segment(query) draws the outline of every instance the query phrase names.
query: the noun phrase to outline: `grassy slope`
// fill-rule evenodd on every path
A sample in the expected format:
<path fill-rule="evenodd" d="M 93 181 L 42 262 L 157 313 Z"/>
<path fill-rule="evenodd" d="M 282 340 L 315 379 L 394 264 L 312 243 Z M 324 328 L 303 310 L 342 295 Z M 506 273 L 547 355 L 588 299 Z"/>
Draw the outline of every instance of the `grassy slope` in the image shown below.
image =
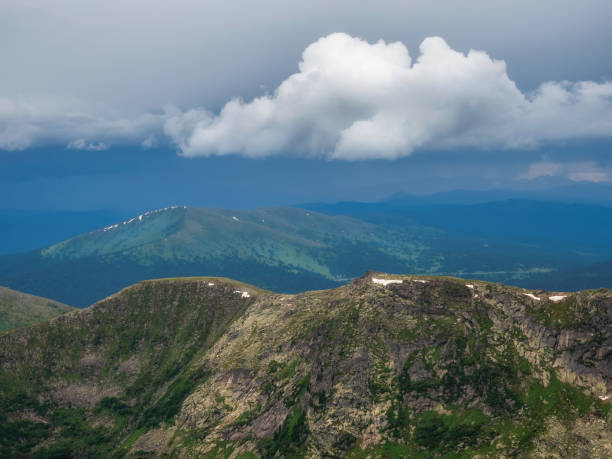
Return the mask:
<path fill-rule="evenodd" d="M 29 325 L 52 318 L 73 310 L 71 307 L 49 299 L 26 294 L 0 286 L 0 332 L 9 330 L 20 327 Z"/>
<path fill-rule="evenodd" d="M 79 451 L 82 456 L 170 453 L 198 457 L 298 456 L 323 454 L 336 456 L 411 457 L 512 456 L 532 453 L 592 456 L 612 451 L 610 407 L 595 396 L 605 394 L 609 354 L 602 352 L 612 344 L 609 313 L 612 302 L 611 291 L 582 292 L 553 304 L 545 292 L 534 292 L 542 301 L 531 300 L 519 289 L 472 281 L 473 289 L 457 278 L 421 278 L 422 283 L 405 276 L 369 275 L 341 288 L 292 296 L 266 293 L 237 282 L 211 278 L 151 281 L 133 286 L 89 309 L 0 337 L 0 411 L 3 415 L 0 443 L 6 456 L 20 452 L 42 457 Z M 385 287 L 372 283 L 372 276 L 403 281 Z"/>

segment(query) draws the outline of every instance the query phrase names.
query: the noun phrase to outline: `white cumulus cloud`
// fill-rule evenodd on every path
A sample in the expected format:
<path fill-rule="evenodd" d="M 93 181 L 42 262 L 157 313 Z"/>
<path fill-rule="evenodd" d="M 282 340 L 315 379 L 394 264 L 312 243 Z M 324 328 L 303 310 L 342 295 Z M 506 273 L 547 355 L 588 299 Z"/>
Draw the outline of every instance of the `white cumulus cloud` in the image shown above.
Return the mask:
<path fill-rule="evenodd" d="M 164 130 L 186 156 L 239 154 L 251 157 L 264 157 L 274 155 L 293 155 L 349 160 L 372 159 L 392 159 L 409 155 L 418 150 L 469 148 L 532 148 L 543 142 L 582 138 L 607 137 L 612 136 L 612 82 L 546 82 L 530 93 L 521 92 L 507 74 L 505 61 L 490 58 L 485 52 L 472 50 L 465 54 L 454 50 L 440 37 L 428 37 L 421 43 L 419 55 L 414 62 L 403 43 L 369 42 L 341 33 L 334 33 L 311 44 L 303 53 L 298 72 L 287 78 L 275 91 L 247 102 L 237 98 L 227 102 L 217 115 L 203 109 L 168 112 Z"/>
<path fill-rule="evenodd" d="M 483 51 L 457 52 L 440 37 L 427 37 L 420 46 L 418 55 L 413 60 L 404 44 L 380 41 L 373 43 L 341 33 L 335 33 L 319 39 L 304 50 L 297 72 L 287 78 L 273 91 L 249 101 L 236 98 L 229 101 L 217 112 L 195 106 L 184 110 L 169 105 L 153 113 L 138 107 L 128 110 L 72 97 L 29 95 L 0 96 L 0 150 L 19 150 L 44 145 L 63 145 L 73 149 L 99 151 L 114 145 L 130 145 L 153 148 L 172 142 L 184 156 L 202 156 L 236 154 L 252 157 L 283 155 L 345 160 L 392 159 L 410 155 L 416 151 L 463 148 L 502 149 L 531 148 L 547 142 L 612 136 L 612 83 L 587 81 L 573 82 L 546 82 L 526 94 L 508 77 L 505 61 L 493 59 Z"/>
<path fill-rule="evenodd" d="M 0 150 L 16 151 L 43 145 L 65 145 L 70 149 L 97 151 L 105 150 L 112 144 L 139 144 L 150 136 L 162 131 L 167 116 L 160 112 L 159 114 L 145 113 L 127 114 L 96 104 L 89 103 L 69 97 L 16 96 L 11 98 L 0 96 Z"/>

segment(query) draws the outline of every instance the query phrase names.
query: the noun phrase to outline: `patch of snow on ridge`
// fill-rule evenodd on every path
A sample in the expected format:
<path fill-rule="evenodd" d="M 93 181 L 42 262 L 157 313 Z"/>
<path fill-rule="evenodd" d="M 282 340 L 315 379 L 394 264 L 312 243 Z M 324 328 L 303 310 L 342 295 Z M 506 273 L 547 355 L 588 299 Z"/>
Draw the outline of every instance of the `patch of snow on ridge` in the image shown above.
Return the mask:
<path fill-rule="evenodd" d="M 430 281 L 419 279 L 412 279 L 413 282 L 416 282 L 424 284 L 428 283 Z"/>
<path fill-rule="evenodd" d="M 209 281 L 208 286 L 214 286 L 215 284 L 211 282 L 210 283 Z"/>
<path fill-rule="evenodd" d="M 568 296 L 566 295 L 556 295 L 554 296 L 550 296 L 549 299 L 550 300 L 554 302 L 558 302 L 566 298 Z"/>
<path fill-rule="evenodd" d="M 179 208 L 187 209 L 186 205 L 181 206 L 172 206 L 164 208 L 152 210 L 144 213 L 138 216 L 122 222 L 108 226 L 102 229 L 104 232 L 118 228 L 121 225 L 126 225 L 131 223 L 137 220 L 140 222 L 144 219 L 143 218 L 153 214 L 159 213 Z"/>
<path fill-rule="evenodd" d="M 537 301 L 540 301 L 540 297 L 538 297 L 530 293 L 522 293 L 525 295 Z"/>
<path fill-rule="evenodd" d="M 379 284 L 385 286 L 391 284 L 399 284 L 403 283 L 403 280 L 391 279 L 372 278 L 372 282 L 376 284 Z"/>
<path fill-rule="evenodd" d="M 241 291 L 237 290 L 233 292 L 241 294 L 241 297 L 244 298 L 249 298 L 250 296 L 251 295 L 247 292 L 245 291 Z"/>
<path fill-rule="evenodd" d="M 466 287 L 470 289 L 474 289 L 474 285 L 472 284 L 466 284 Z"/>

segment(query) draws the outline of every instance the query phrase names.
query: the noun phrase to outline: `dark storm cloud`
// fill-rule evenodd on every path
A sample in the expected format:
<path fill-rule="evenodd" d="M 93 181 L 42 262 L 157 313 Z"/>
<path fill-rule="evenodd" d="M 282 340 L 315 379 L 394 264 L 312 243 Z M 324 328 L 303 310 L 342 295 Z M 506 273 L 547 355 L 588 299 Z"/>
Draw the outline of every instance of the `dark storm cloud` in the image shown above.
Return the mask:
<path fill-rule="evenodd" d="M 419 57 L 418 46 L 428 36 L 442 36 L 452 49 L 466 56 L 470 48 L 484 50 L 491 63 L 504 59 L 508 69 L 490 74 L 517 84 L 516 100 L 553 88 L 542 101 L 549 103 L 557 96 L 568 99 L 574 110 L 567 123 L 583 122 L 567 137 L 596 136 L 608 125 L 589 133 L 595 113 L 608 112 L 609 95 L 604 81 L 612 76 L 608 45 L 612 39 L 608 18 L 612 16 L 612 4 L 608 1 L 466 1 L 400 2 L 394 1 L 356 2 L 292 2 L 272 0 L 266 2 L 181 0 L 174 2 L 129 1 L 84 2 L 76 0 L 18 2 L 13 0 L 0 4 L 0 54 L 3 60 L 0 93 L 0 149 L 15 150 L 52 143 L 88 150 L 101 150 L 113 144 L 143 145 L 148 148 L 163 141 L 163 129 L 185 147 L 188 154 L 210 154 L 232 149 L 248 155 L 248 147 L 231 145 L 222 137 L 218 142 L 198 144 L 210 121 L 219 125 L 230 137 L 246 132 L 217 114 L 227 101 L 237 96 L 247 100 L 263 94 L 261 86 L 274 90 L 296 72 L 296 63 L 307 46 L 337 30 L 347 32 L 352 41 L 362 37 L 366 52 L 379 38 L 398 49 L 405 45 L 412 59 Z M 358 115 L 336 123 L 335 131 L 307 130 L 319 143 L 304 153 L 350 159 L 369 156 L 358 150 L 361 138 L 377 139 L 362 130 L 368 121 L 384 120 L 394 112 L 380 101 L 369 101 Z M 427 138 L 437 133 L 439 128 L 430 126 L 417 140 L 379 134 L 378 138 L 392 139 L 393 145 L 377 142 L 370 147 L 373 152 L 390 151 L 386 156 L 395 157 L 428 145 Z M 260 142 L 262 151 L 276 145 L 276 152 L 291 153 L 301 139 L 277 139 L 287 133 L 265 124 L 254 136 L 247 132 L 243 142 Z M 553 140 L 560 138 L 550 128 L 559 120 L 549 115 L 560 108 L 556 105 L 542 111 L 529 111 L 536 121 L 549 117 L 537 132 L 521 133 L 516 139 Z M 476 135 L 488 141 L 484 144 L 507 146 L 509 139 L 490 139 L 490 129 L 480 132 L 476 123 Z M 313 114 L 301 113 L 301 125 L 312 125 L 322 107 L 312 106 Z M 358 123 L 343 144 L 336 145 L 347 122 Z M 540 87 L 544 81 L 594 81 L 588 85 L 558 83 Z M 474 97 L 473 91 L 452 96 L 449 107 L 456 107 L 458 99 Z M 278 117 L 279 100 L 272 92 L 269 97 Z M 470 146 L 470 142 L 456 143 L 448 134 L 448 145 Z M 474 116 L 489 120 L 491 112 L 486 110 Z M 501 113 L 509 106 L 497 104 L 494 113 Z M 242 117 L 242 126 L 257 120 Z M 465 120 L 463 111 L 453 115 Z M 453 132 L 462 126 L 450 125 Z M 248 112 L 249 103 L 241 105 Z"/>

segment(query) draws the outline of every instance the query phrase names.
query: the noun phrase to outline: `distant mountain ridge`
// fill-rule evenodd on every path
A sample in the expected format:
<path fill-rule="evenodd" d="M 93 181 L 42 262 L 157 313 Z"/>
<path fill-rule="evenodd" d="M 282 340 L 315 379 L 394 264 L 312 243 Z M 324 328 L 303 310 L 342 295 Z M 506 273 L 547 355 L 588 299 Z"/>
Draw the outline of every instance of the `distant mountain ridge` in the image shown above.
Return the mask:
<path fill-rule="evenodd" d="M 612 225 L 612 207 L 513 200 L 494 203 L 470 205 L 397 206 L 386 203 L 347 203 L 312 205 L 310 209 L 282 207 L 241 211 L 176 206 L 152 211 L 71 238 L 36 251 L 0 257 L 0 282 L 18 290 L 53 298 L 82 308 L 125 286 L 149 278 L 203 275 L 218 275 L 241 279 L 273 290 L 289 292 L 334 287 L 370 269 L 459 276 L 523 285 L 559 286 L 553 275 L 604 262 L 612 257 L 612 243 L 608 230 Z M 611 285 L 606 282 L 602 284 L 571 284 L 576 289 Z"/>
<path fill-rule="evenodd" d="M 74 308 L 53 300 L 23 293 L 0 286 L 0 332 L 31 325 L 46 320 L 50 319 L 74 310 Z"/>
<path fill-rule="evenodd" d="M 44 247 L 79 234 L 116 223 L 122 220 L 129 220 L 130 216 L 138 212 L 117 209 L 77 211 L 58 210 L 54 211 L 31 210 L 0 209 L 0 255 L 27 251 Z M 380 206 L 385 205 L 392 207 L 405 206 L 470 205 L 512 200 L 523 200 L 572 204 L 600 205 L 612 208 L 612 186 L 604 184 L 590 183 L 576 183 L 563 185 L 538 181 L 531 184 L 531 189 L 500 189 L 478 190 L 461 189 L 425 194 L 399 192 L 371 204 Z M 292 207 L 308 208 L 303 204 L 296 204 Z"/>
<path fill-rule="evenodd" d="M 304 210 L 286 207 L 248 211 L 234 211 L 219 209 L 198 209 L 183 205 L 145 213 L 131 219 L 77 236 L 34 252 L 0 257 L 0 280 L 23 290 L 49 295 L 80 306 L 85 306 L 122 287 L 146 278 L 208 274 L 242 278 L 266 287 L 289 291 L 299 291 L 305 286 L 324 288 L 334 286 L 373 266 L 403 267 L 416 265 L 422 246 L 423 229 L 413 228 L 402 230 L 381 227 L 348 217 L 324 215 Z"/>
<path fill-rule="evenodd" d="M 376 224 L 383 223 L 399 226 L 409 223 L 414 223 L 447 231 L 457 235 L 476 235 L 498 240 L 527 242 L 539 240 L 567 244 L 576 249 L 594 248 L 607 250 L 612 255 L 612 241 L 609 236 L 612 230 L 612 207 L 592 204 L 536 201 L 525 199 L 511 199 L 471 204 L 428 204 L 406 201 L 385 201 L 373 203 L 351 202 L 341 202 L 333 204 L 321 203 L 304 204 L 303 207 L 330 215 L 346 215 Z"/>
<path fill-rule="evenodd" d="M 476 190 L 462 189 L 424 194 L 417 194 L 405 192 L 398 192 L 385 199 L 378 201 L 381 202 L 411 204 L 478 204 L 516 199 L 523 199 L 537 201 L 557 202 L 577 204 L 591 204 L 612 206 L 612 185 L 597 183 L 575 183 L 562 186 L 558 186 L 536 187 L 529 189 L 504 189 L 496 188 L 485 190 Z"/>

